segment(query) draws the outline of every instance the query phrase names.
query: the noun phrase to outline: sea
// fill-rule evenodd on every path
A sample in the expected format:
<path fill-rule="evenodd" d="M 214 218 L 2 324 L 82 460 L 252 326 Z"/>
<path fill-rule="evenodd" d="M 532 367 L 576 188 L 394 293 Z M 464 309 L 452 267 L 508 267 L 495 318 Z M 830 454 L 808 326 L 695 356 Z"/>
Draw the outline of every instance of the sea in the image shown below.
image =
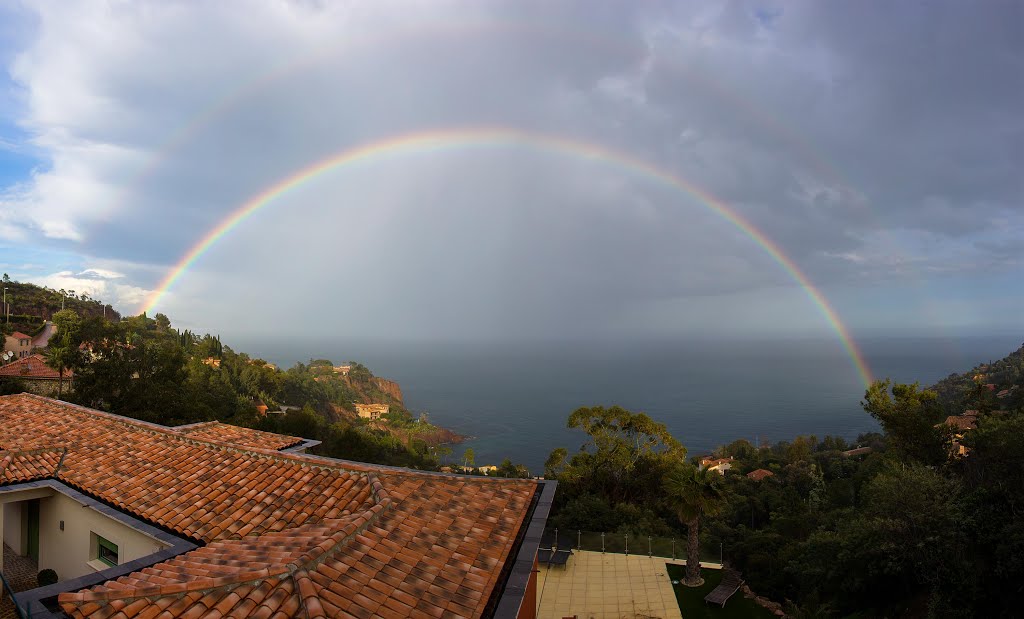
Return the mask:
<path fill-rule="evenodd" d="M 788 441 L 798 435 L 837 435 L 853 441 L 859 434 L 879 429 L 875 421 L 859 407 L 865 387 L 848 352 L 834 339 L 812 337 L 747 339 L 675 338 L 660 340 L 406 341 L 324 337 L 320 338 L 232 337 L 232 347 L 286 367 L 320 357 L 339 362 L 355 360 L 369 367 L 374 374 L 399 382 L 408 410 L 427 414 L 431 422 L 472 438 L 454 447 L 453 460 L 472 447 L 477 465 L 498 464 L 505 458 L 526 465 L 533 474 L 543 474 L 543 463 L 554 448 L 563 447 L 575 452 L 587 441 L 583 431 L 566 428 L 568 415 L 579 406 L 621 406 L 632 411 L 641 411 L 663 424 L 694 456 L 741 438 L 753 441 Z M 1022 345 L 1020 334 L 959 337 L 874 337 L 857 341 L 873 377 L 930 385 L 949 374 L 964 372 L 979 363 L 1002 358 Z"/>

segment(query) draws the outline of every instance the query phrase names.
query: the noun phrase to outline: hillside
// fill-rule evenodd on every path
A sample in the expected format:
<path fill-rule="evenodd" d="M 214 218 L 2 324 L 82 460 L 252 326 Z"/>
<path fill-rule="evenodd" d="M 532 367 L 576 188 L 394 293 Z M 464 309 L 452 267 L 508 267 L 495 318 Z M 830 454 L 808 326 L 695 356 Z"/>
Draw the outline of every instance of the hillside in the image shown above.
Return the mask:
<path fill-rule="evenodd" d="M 102 317 L 112 321 L 119 321 L 122 315 L 110 305 L 91 298 L 85 293 L 78 294 L 74 291 L 55 290 L 30 283 L 13 281 L 4 273 L 3 278 L 3 286 L 6 290 L 6 298 L 10 312 L 10 322 L 4 324 L 4 333 L 10 333 L 16 330 L 32 335 L 41 330 L 45 321 L 51 319 L 54 314 L 64 308 L 73 310 L 83 318 Z"/>
<path fill-rule="evenodd" d="M 405 407 L 399 384 L 373 374 L 367 367 L 354 361 L 338 367 L 330 360 L 314 360 L 285 370 L 224 345 L 219 337 L 176 330 L 167 315 L 125 317 L 94 299 L 67 296 L 64 308 L 79 312 L 81 320 L 65 350 L 66 368 L 75 373 L 74 388 L 64 399 L 130 417 L 172 426 L 214 420 L 322 441 L 317 451 L 323 455 L 386 464 L 436 470 L 441 456 L 452 451 L 441 444 L 462 441 L 459 435 L 429 423 L 424 415 L 416 417 Z M 29 284 L 7 282 L 8 294 L 29 313 L 9 328 L 34 333 L 60 308 L 61 293 Z M 389 412 L 379 420 L 360 418 L 356 411 L 356 404 L 388 405 Z M 25 387 L 15 379 L 0 379 L 0 392 L 19 392 Z"/>
<path fill-rule="evenodd" d="M 966 409 L 1015 410 L 1024 407 L 1024 344 L 1018 349 L 1001 359 L 978 364 L 968 371 L 960 374 L 953 374 L 939 381 L 930 388 L 938 394 L 940 403 L 948 415 L 958 415 Z"/>

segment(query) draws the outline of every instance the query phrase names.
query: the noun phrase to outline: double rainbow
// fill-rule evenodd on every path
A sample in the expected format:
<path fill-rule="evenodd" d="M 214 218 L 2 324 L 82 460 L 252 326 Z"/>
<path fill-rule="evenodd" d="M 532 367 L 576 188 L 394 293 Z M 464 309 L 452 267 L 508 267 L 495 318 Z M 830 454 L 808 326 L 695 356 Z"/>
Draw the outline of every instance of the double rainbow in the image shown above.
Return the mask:
<path fill-rule="evenodd" d="M 156 307 L 167 292 L 200 257 L 223 237 L 257 211 L 294 189 L 326 172 L 359 162 L 368 162 L 410 152 L 447 150 L 475 146 L 520 146 L 534 148 L 608 163 L 686 194 L 740 230 L 756 243 L 787 271 L 819 309 L 839 338 L 864 384 L 871 383 L 871 374 L 861 352 L 834 310 L 820 291 L 779 246 L 760 231 L 749 221 L 716 197 L 687 181 L 646 161 L 589 142 L 508 128 L 456 128 L 409 133 L 347 149 L 301 170 L 265 189 L 240 206 L 213 228 L 179 260 L 139 310 L 149 313 Z"/>

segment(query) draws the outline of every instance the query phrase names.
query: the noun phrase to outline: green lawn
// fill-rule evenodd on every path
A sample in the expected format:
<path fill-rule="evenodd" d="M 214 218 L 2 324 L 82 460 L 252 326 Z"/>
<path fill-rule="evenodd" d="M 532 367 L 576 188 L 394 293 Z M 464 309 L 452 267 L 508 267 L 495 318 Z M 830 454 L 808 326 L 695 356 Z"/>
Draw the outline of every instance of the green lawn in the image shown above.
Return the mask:
<path fill-rule="evenodd" d="M 703 568 L 702 572 L 705 582 L 702 586 L 694 588 L 683 586 L 682 584 L 672 585 L 682 614 L 685 619 L 720 619 L 774 618 L 774 615 L 756 604 L 753 600 L 744 598 L 742 591 L 738 591 L 729 599 L 724 608 L 706 603 L 703 598 L 718 585 L 722 577 L 722 571 Z M 685 566 L 668 564 L 667 568 L 670 579 L 674 581 L 681 581 L 684 576 Z"/>

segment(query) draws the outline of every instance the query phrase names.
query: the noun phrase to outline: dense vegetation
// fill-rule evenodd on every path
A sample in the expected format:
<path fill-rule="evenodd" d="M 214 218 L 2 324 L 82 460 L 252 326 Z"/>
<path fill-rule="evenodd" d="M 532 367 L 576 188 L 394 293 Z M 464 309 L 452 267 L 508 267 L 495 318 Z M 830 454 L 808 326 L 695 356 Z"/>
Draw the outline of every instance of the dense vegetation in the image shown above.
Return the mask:
<path fill-rule="evenodd" d="M 717 450 L 715 457 L 733 457 L 728 473 L 700 476 L 698 464 L 685 462 L 685 448 L 660 425 L 645 415 L 614 408 L 582 408 L 570 415 L 568 426 L 585 431 L 590 440 L 577 454 L 558 448 L 548 458 L 546 475 L 561 482 L 549 526 L 566 530 L 602 531 L 680 538 L 696 532 L 703 548 L 718 548 L 758 594 L 789 603 L 792 615 L 827 617 L 1018 617 L 1024 600 L 1024 415 L 1019 399 L 993 396 L 1020 383 L 1022 350 L 989 365 L 984 377 L 953 381 L 948 379 L 931 390 L 877 380 L 866 392 L 862 407 L 881 424 L 883 432 L 861 435 L 853 446 L 841 438 L 804 436 L 769 446 L 738 440 Z M 953 429 L 943 423 L 949 411 L 979 410 L 976 429 L 965 431 L 960 441 L 969 450 L 966 456 L 955 455 Z M 773 473 L 759 482 L 745 474 L 760 469 Z M 868 453 L 843 454 L 854 446 L 871 447 Z"/>
<path fill-rule="evenodd" d="M 74 390 L 63 394 L 64 399 L 118 414 L 171 426 L 212 420 L 323 441 L 314 451 L 323 455 L 391 465 L 436 469 L 453 451 L 438 441 L 457 437 L 430 424 L 424 416 L 416 419 L 367 367 L 353 362 L 347 375 L 335 374 L 332 361 L 320 359 L 282 371 L 262 360 L 234 351 L 214 336 L 174 330 L 165 314 L 124 318 L 110 307 L 73 291 L 58 291 L 4 279 L 4 283 L 12 310 L 26 313 L 17 322 L 13 313 L 9 331 L 20 330 L 33 334 L 42 328 L 44 319 L 51 319 L 59 328 L 44 353 L 52 368 L 74 372 Z M 370 423 L 355 415 L 353 403 L 388 403 L 390 410 L 385 423 Z M 1 378 L 0 394 L 24 392 L 22 380 Z M 259 415 L 257 404 L 263 404 L 271 411 L 287 411 L 279 414 Z"/>
<path fill-rule="evenodd" d="M 403 441 L 382 426 L 358 418 L 352 410 L 353 402 L 378 402 L 391 404 L 389 418 L 399 427 L 433 431 L 434 427 L 413 418 L 403 405 L 379 389 L 370 370 L 354 362 L 348 376 L 335 375 L 329 360 L 316 360 L 282 371 L 262 360 L 234 351 L 217 337 L 174 330 L 166 316 L 158 314 L 152 319 L 144 315 L 128 318 L 116 323 L 93 318 L 82 322 L 77 340 L 88 343 L 87 359 L 72 361 L 76 371 L 75 390 L 70 399 L 92 407 L 161 424 L 176 425 L 212 420 L 323 441 L 314 451 L 328 456 L 420 468 L 437 468 L 438 460 L 434 447 L 416 438 L 416 432 L 407 433 Z M 272 412 L 286 406 L 286 413 L 259 415 L 256 403 L 263 403 Z"/>
<path fill-rule="evenodd" d="M 1024 345 L 1021 348 L 1002 359 L 977 365 L 969 371 L 961 374 L 953 374 L 937 383 L 933 388 L 940 398 L 948 414 L 957 414 L 970 405 L 990 410 L 997 408 L 1018 408 L 1024 405 Z M 1008 391 L 1002 397 L 996 397 L 1004 388 Z M 990 389 L 985 385 L 995 385 L 997 389 Z"/>

